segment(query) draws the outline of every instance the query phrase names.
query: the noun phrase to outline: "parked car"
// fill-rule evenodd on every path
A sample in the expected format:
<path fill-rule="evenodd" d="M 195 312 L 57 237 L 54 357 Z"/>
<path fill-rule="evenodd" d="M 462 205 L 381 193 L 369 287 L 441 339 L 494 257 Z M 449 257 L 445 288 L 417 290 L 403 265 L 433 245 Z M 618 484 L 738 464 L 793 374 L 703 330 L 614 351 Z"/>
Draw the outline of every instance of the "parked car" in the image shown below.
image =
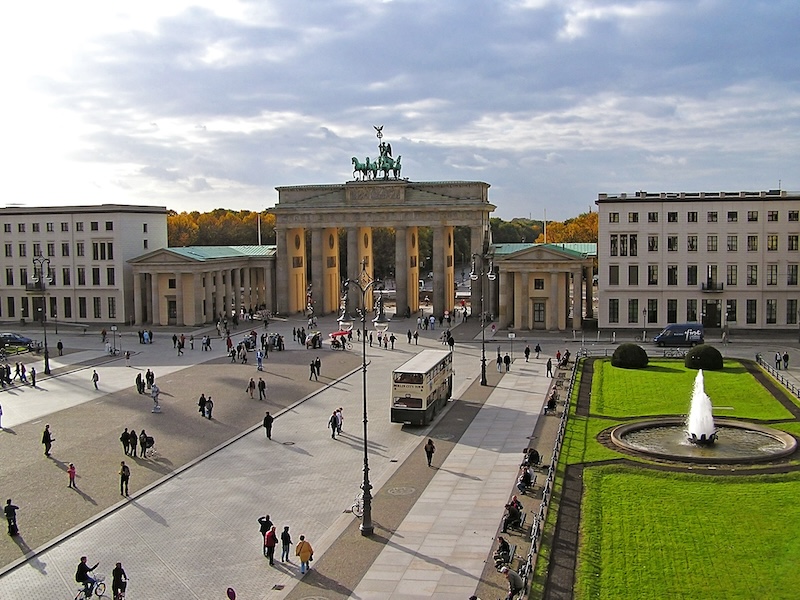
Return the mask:
<path fill-rule="evenodd" d="M 33 345 L 33 340 L 15 333 L 5 332 L 7 333 L 0 333 L 0 347 L 4 348 L 8 346 L 21 346 L 30 349 Z"/>

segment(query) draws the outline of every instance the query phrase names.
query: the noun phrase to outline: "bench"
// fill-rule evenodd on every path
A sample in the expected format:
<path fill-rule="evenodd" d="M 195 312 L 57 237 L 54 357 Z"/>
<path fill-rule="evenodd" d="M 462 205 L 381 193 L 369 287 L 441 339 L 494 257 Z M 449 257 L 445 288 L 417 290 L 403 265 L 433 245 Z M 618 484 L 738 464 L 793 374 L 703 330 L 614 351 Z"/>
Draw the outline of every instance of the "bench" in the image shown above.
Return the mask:
<path fill-rule="evenodd" d="M 509 559 L 508 561 L 503 560 L 499 559 L 495 559 L 495 566 L 498 571 L 504 566 L 510 566 L 515 558 L 517 548 L 517 544 L 510 544 Z"/>

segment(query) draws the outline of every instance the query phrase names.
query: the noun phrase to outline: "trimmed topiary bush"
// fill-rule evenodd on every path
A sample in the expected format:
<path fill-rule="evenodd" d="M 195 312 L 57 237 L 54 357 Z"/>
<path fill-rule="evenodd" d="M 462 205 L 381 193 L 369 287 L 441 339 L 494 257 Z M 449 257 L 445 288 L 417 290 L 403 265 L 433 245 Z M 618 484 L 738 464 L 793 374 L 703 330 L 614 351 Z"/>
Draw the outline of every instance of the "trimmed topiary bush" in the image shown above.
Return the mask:
<path fill-rule="evenodd" d="M 720 352 L 713 346 L 706 344 L 701 344 L 691 349 L 687 354 L 685 358 L 685 367 L 693 369 L 714 370 L 721 370 L 723 367 L 723 358 Z"/>
<path fill-rule="evenodd" d="M 617 347 L 612 356 L 611 362 L 614 367 L 633 369 L 647 368 L 648 363 L 648 357 L 646 351 L 638 345 L 633 343 L 623 343 Z"/>

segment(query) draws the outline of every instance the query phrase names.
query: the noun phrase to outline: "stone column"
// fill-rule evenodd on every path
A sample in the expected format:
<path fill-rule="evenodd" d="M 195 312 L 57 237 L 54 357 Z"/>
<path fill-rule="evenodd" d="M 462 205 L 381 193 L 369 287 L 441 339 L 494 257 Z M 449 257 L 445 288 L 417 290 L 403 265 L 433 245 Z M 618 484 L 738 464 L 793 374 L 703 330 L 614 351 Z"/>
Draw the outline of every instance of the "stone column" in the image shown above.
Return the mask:
<path fill-rule="evenodd" d="M 181 326 L 185 325 L 184 316 L 184 304 L 185 300 L 183 290 L 183 273 L 177 271 L 175 274 L 176 285 L 175 289 L 176 303 L 176 325 Z"/>
<path fill-rule="evenodd" d="M 213 272 L 214 282 L 215 305 L 212 322 L 215 323 L 220 319 L 220 313 L 224 313 L 225 299 L 225 287 L 223 281 L 223 270 L 217 270 Z"/>
<path fill-rule="evenodd" d="M 582 277 L 583 269 L 580 268 L 572 272 L 573 279 L 572 284 L 573 295 L 572 296 L 572 315 L 573 313 L 572 328 L 575 330 L 582 330 Z"/>
<path fill-rule="evenodd" d="M 151 302 L 152 306 L 151 317 L 151 323 L 156 326 L 162 324 L 161 319 L 160 297 L 158 289 L 158 285 L 159 273 L 151 273 L 150 277 L 151 289 Z"/>
<path fill-rule="evenodd" d="M 419 235 L 417 226 L 406 227 L 406 257 L 408 289 L 407 297 L 408 303 L 412 316 L 419 311 L 420 297 L 418 282 L 421 279 L 419 267 Z"/>
<path fill-rule="evenodd" d="M 232 271 L 232 284 L 233 288 L 232 299 L 232 304 L 237 314 L 239 316 L 242 302 L 242 280 L 241 267 L 237 265 Z"/>
<path fill-rule="evenodd" d="M 243 269 L 243 273 L 244 301 L 245 307 L 248 312 L 250 308 L 253 308 L 253 300 L 250 265 L 249 266 L 249 259 L 248 262 Z"/>
<path fill-rule="evenodd" d="M 213 272 L 209 271 L 203 273 L 204 278 L 205 296 L 205 309 L 203 313 L 203 323 L 214 322 L 213 299 Z"/>
<path fill-rule="evenodd" d="M 325 242 L 323 239 L 323 229 L 316 227 L 311 230 L 311 277 L 312 297 L 315 314 L 321 316 L 325 314 L 325 281 L 324 274 L 325 270 L 323 254 L 323 246 Z"/>
<path fill-rule="evenodd" d="M 593 312 L 593 281 L 592 268 L 588 267 L 586 270 L 586 276 L 584 276 L 584 283 L 586 300 L 585 301 L 585 311 L 587 319 L 591 319 L 594 317 Z"/>
<path fill-rule="evenodd" d="M 195 326 L 202 325 L 204 321 L 203 314 L 203 299 L 202 272 L 191 272 L 191 276 L 193 295 L 193 303 L 192 301 L 193 315 L 191 325 Z"/>
<path fill-rule="evenodd" d="M 432 296 L 434 317 L 446 311 L 445 291 L 446 277 L 445 278 L 446 266 L 445 260 L 446 252 L 446 228 L 442 226 L 438 225 L 433 227 L 433 239 L 432 250 L 433 266 L 432 270 L 433 274 L 433 292 Z"/>
<path fill-rule="evenodd" d="M 276 279 L 275 284 L 276 300 L 276 304 L 273 308 L 274 311 L 288 314 L 289 303 L 288 280 L 289 265 L 291 264 L 291 260 L 288 254 L 288 230 L 284 229 L 276 229 Z"/>
<path fill-rule="evenodd" d="M 559 300 L 560 296 L 558 283 L 559 275 L 557 272 L 550 272 L 550 285 L 546 319 L 548 331 L 560 330 L 560 318 L 559 318 L 560 306 Z"/>
<path fill-rule="evenodd" d="M 307 287 L 305 245 L 305 228 L 299 227 L 287 230 L 287 251 L 289 255 L 287 259 L 288 291 L 288 305 L 287 309 L 289 314 L 296 314 L 305 311 L 306 303 L 306 291 Z"/>
<path fill-rule="evenodd" d="M 133 278 L 134 288 L 134 306 L 135 324 L 138 325 L 142 324 L 143 315 L 142 306 L 142 279 L 143 275 L 136 270 L 134 270 Z"/>
<path fill-rule="evenodd" d="M 530 329 L 530 320 L 529 316 L 530 308 L 529 275 L 528 271 L 522 271 L 516 279 L 519 283 L 515 292 L 515 309 L 514 322 L 515 328 L 519 330 Z"/>
<path fill-rule="evenodd" d="M 396 315 L 405 316 L 410 309 L 408 301 L 409 291 L 408 267 L 409 263 L 408 257 L 407 238 L 407 228 L 400 226 L 395 228 L 395 279 Z M 414 281 L 414 290 L 418 284 Z"/>
<path fill-rule="evenodd" d="M 317 304 L 321 303 L 322 314 L 338 313 L 340 301 L 341 287 L 341 278 L 339 270 L 339 241 L 338 228 L 324 228 L 322 235 L 322 271 L 323 289 L 315 293 Z"/>
<path fill-rule="evenodd" d="M 361 267 L 359 259 L 359 240 L 358 242 L 359 229 L 355 227 L 349 227 L 347 230 L 347 268 L 346 270 L 348 279 L 357 281 L 361 271 Z M 361 296 L 359 291 L 351 286 L 348 293 L 350 310 L 354 312 L 360 306 Z"/>

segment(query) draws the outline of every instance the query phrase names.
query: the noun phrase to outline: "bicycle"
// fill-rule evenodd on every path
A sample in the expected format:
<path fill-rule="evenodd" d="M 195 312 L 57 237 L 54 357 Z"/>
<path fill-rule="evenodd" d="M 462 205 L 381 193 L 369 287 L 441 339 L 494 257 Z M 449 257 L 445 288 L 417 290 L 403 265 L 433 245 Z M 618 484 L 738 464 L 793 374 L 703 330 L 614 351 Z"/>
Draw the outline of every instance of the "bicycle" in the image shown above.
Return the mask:
<path fill-rule="evenodd" d="M 126 579 L 122 582 L 122 586 L 120 589 L 114 596 L 113 600 L 125 600 L 127 583 L 130 580 Z"/>
<path fill-rule="evenodd" d="M 353 504 L 351 507 L 351 511 L 356 517 L 361 518 L 363 514 L 363 491 L 356 496 Z"/>
<path fill-rule="evenodd" d="M 104 595 L 106 588 L 106 584 L 104 583 L 105 575 L 99 574 L 94 574 L 95 583 L 92 596 L 102 597 Z M 88 600 L 91 596 L 87 596 L 85 586 L 82 586 L 75 597 L 75 600 Z"/>

